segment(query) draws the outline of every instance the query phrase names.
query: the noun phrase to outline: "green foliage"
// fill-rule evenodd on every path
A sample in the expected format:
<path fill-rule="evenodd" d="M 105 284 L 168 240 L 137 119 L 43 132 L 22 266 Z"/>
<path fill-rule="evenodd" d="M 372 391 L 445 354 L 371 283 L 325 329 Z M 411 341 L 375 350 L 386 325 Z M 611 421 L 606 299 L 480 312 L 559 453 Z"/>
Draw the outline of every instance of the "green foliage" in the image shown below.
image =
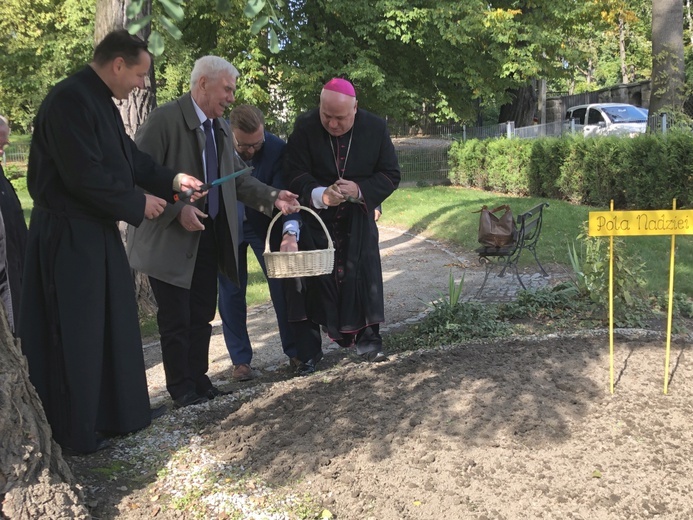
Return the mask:
<path fill-rule="evenodd" d="M 679 317 L 690 319 L 693 318 L 693 298 L 687 296 L 680 293 L 674 292 L 672 300 L 672 314 L 674 318 Z M 669 306 L 669 294 L 660 294 L 653 297 L 653 304 L 655 308 L 664 313 L 668 312 Z"/>
<path fill-rule="evenodd" d="M 484 189 L 489 189 L 488 173 L 485 164 L 486 151 L 488 141 L 475 139 L 465 141 L 457 141 L 453 143 L 449 152 L 450 170 L 449 178 L 453 184 L 469 187 Z"/>
<path fill-rule="evenodd" d="M 571 284 L 560 284 L 552 288 L 535 291 L 523 291 L 519 293 L 515 301 L 499 304 L 499 317 L 508 320 L 517 320 L 528 319 L 541 321 L 546 320 L 555 320 L 573 316 L 576 311 L 582 311 L 585 305 L 577 298 L 578 292 L 575 286 Z"/>
<path fill-rule="evenodd" d="M 586 149 L 582 162 L 582 176 L 586 189 L 583 195 L 583 202 L 589 205 L 600 206 L 608 206 L 612 199 L 617 207 L 622 207 L 625 201 L 619 188 L 621 181 L 627 178 L 629 172 L 624 169 L 624 162 L 627 155 L 626 150 L 631 142 L 624 138 L 612 136 L 597 139 L 585 138 Z"/>
<path fill-rule="evenodd" d="M 14 163 L 9 163 L 3 168 L 5 176 L 10 180 L 18 179 L 26 175 L 26 165 L 22 165 Z"/>
<path fill-rule="evenodd" d="M 651 49 L 652 3 L 635 0 L 604 0 L 597 2 L 581 2 L 575 5 L 572 30 L 567 30 L 564 42 L 564 64 L 568 73 L 555 79 L 549 88 L 561 92 L 571 91 L 576 93 L 592 91 L 608 85 L 627 83 L 649 79 L 651 72 Z M 622 56 L 619 46 L 622 40 L 625 52 Z M 623 68 L 628 76 L 623 78 Z"/>
<path fill-rule="evenodd" d="M 456 184 L 512 194 L 541 196 L 567 200 L 579 204 L 608 207 L 612 199 L 616 208 L 660 209 L 670 207 L 675 197 L 679 208 L 688 207 L 693 203 L 693 135 L 690 131 L 672 130 L 664 134 L 641 134 L 634 138 L 565 136 L 560 138 L 512 139 L 500 138 L 483 141 L 471 140 L 453 143 L 450 153 L 450 179 Z"/>
<path fill-rule="evenodd" d="M 435 301 L 431 304 L 433 308 L 441 314 L 446 314 L 451 315 L 455 313 L 459 305 L 464 283 L 464 274 L 458 285 L 455 280 L 451 269 L 449 276 L 449 286 L 447 295 L 441 294 L 440 300 Z"/>
<path fill-rule="evenodd" d="M 489 189 L 515 195 L 529 195 L 528 184 L 528 174 L 532 145 L 532 140 L 524 139 L 492 139 L 487 148 L 486 169 L 488 173 Z"/>
<path fill-rule="evenodd" d="M 499 312 L 497 306 L 474 303 L 460 303 L 452 309 L 445 307 L 437 307 L 431 312 L 419 323 L 414 325 L 402 335 L 388 336 L 384 338 L 387 350 L 414 350 L 420 348 L 429 348 L 445 344 L 452 344 L 476 338 L 487 338 L 505 336 L 511 334 L 511 327 L 499 317 Z"/>
<path fill-rule="evenodd" d="M 510 100 L 507 93 L 541 76 L 563 91 L 575 89 L 570 74 L 578 69 L 596 73 L 585 64 L 596 63 L 592 51 L 617 57 L 617 50 L 610 44 L 618 39 L 604 31 L 617 26 L 611 13 L 626 12 L 628 57 L 627 66 L 634 70 L 633 79 L 647 76 L 638 72 L 648 63 L 649 11 L 628 0 L 620 12 L 614 2 L 580 3 L 520 1 L 513 4 L 447 0 L 436 2 L 389 0 L 370 2 L 366 0 L 237 0 L 188 0 L 155 0 L 152 5 L 150 46 L 159 57 L 155 64 L 161 101 L 167 101 L 180 91 L 195 59 L 208 52 L 230 57 L 241 72 L 239 100 L 260 104 L 267 115 L 291 120 L 296 113 L 316 106 L 321 84 L 332 76 L 348 77 L 356 84 L 361 107 L 397 120 L 415 122 L 423 120 L 476 122 L 480 116 Z M 38 105 L 52 85 L 89 60 L 93 42 L 94 3 L 77 0 L 7 0 L 0 8 L 0 38 L 5 55 L 0 56 L 0 109 L 22 128 L 29 129 Z M 126 3 L 128 18 L 133 21 L 142 13 L 143 0 Z M 136 30 L 147 18 L 130 28 Z"/>
<path fill-rule="evenodd" d="M 30 129 L 35 113 L 50 87 L 58 81 L 83 66 L 89 59 L 93 50 L 93 39 L 95 6 L 93 2 L 83 2 L 79 0 L 37 0 L 29 2 L 21 0 L 7 0 L 0 3 L 0 101 L 0 113 L 9 118 L 14 131 L 26 131 Z"/>
<path fill-rule="evenodd" d="M 132 34 L 137 33 L 154 20 L 171 37 L 176 40 L 182 39 L 183 34 L 176 24 L 185 23 L 186 17 L 182 0 L 157 0 L 164 13 L 156 15 L 139 16 L 144 5 L 144 0 L 131 0 L 126 10 L 126 15 L 128 19 L 127 29 Z M 283 0 L 248 0 L 243 10 L 243 14 L 251 21 L 250 30 L 251 35 L 258 35 L 266 26 L 269 43 L 269 51 L 276 54 L 280 49 L 279 40 L 275 27 L 284 32 L 282 24 L 276 13 L 275 4 L 278 9 L 284 5 Z M 148 39 L 150 53 L 157 57 L 162 55 L 166 46 L 166 38 L 154 27 Z M 216 0 L 216 12 L 222 14 L 229 14 L 232 8 L 231 2 L 227 0 Z"/>
<path fill-rule="evenodd" d="M 592 237 L 588 235 L 585 223 L 583 232 L 577 237 L 581 244 L 579 248 L 569 245 L 569 258 L 575 274 L 575 283 L 580 295 L 585 296 L 602 308 L 609 308 L 609 287 L 610 265 L 609 240 L 602 237 Z M 646 279 L 644 273 L 645 266 L 638 256 L 627 253 L 622 239 L 613 238 L 613 297 L 615 317 L 620 323 L 630 323 L 639 317 L 644 308 Z"/>
<path fill-rule="evenodd" d="M 543 197 L 558 199 L 562 196 L 558 184 L 561 173 L 561 166 L 565 161 L 570 149 L 570 140 L 563 138 L 550 138 L 535 139 L 533 143 L 531 154 L 529 161 L 528 182 L 528 189 L 530 193 Z"/>
<path fill-rule="evenodd" d="M 564 283 L 548 289 L 520 292 L 517 299 L 511 302 L 493 303 L 467 302 L 459 303 L 452 308 L 446 305 L 436 307 L 420 322 L 398 334 L 384 337 L 387 349 L 396 351 L 432 348 L 479 339 L 503 337 L 517 334 L 547 332 L 568 329 L 590 328 L 604 324 L 605 315 L 601 308 L 579 294 L 574 284 Z"/>

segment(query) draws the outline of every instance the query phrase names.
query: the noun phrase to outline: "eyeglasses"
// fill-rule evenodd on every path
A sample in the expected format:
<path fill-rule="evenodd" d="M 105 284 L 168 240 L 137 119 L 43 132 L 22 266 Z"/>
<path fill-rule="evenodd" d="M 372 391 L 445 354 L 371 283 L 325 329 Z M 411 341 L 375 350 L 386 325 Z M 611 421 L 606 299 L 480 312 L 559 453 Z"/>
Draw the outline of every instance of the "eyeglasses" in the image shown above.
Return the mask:
<path fill-rule="evenodd" d="M 234 141 L 237 149 L 241 151 L 246 151 L 252 148 L 256 151 L 260 150 L 264 144 L 265 141 L 264 134 L 262 140 L 252 144 L 243 144 L 239 143 L 234 132 Z"/>

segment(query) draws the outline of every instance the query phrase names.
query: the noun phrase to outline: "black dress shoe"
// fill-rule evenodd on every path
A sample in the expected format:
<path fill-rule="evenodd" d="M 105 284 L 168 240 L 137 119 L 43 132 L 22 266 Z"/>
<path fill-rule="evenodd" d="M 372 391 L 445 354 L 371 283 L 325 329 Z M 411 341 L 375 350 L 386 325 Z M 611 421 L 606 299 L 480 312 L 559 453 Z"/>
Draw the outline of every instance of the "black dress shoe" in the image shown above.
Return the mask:
<path fill-rule="evenodd" d="M 206 402 L 210 399 L 206 396 L 200 396 L 195 391 L 191 391 L 178 398 L 174 399 L 174 409 L 178 409 L 187 406 L 201 404 Z"/>
<path fill-rule="evenodd" d="M 298 364 L 296 365 L 295 372 L 297 375 L 302 376 L 308 375 L 313 373 L 316 371 L 318 362 L 322 360 L 324 356 L 321 349 L 314 357 L 305 362 L 302 362 L 296 358 L 294 358 Z"/>
<path fill-rule="evenodd" d="M 386 355 L 383 351 L 371 351 L 360 355 L 365 360 L 372 363 L 387 361 L 388 359 Z"/>
<path fill-rule="evenodd" d="M 151 410 L 151 419 L 152 421 L 162 416 L 166 413 L 168 409 L 166 405 L 164 404 L 152 409 Z"/>
<path fill-rule="evenodd" d="M 231 391 L 227 391 L 221 390 L 216 387 L 212 386 L 203 394 L 203 397 L 205 397 L 209 400 L 211 400 L 215 398 L 215 397 L 229 395 L 233 392 Z"/>
<path fill-rule="evenodd" d="M 97 434 L 97 438 L 96 447 L 94 451 L 87 452 L 77 451 L 67 447 L 61 447 L 64 455 L 71 456 L 83 456 L 88 455 L 92 453 L 110 448 L 113 445 L 112 441 Z"/>

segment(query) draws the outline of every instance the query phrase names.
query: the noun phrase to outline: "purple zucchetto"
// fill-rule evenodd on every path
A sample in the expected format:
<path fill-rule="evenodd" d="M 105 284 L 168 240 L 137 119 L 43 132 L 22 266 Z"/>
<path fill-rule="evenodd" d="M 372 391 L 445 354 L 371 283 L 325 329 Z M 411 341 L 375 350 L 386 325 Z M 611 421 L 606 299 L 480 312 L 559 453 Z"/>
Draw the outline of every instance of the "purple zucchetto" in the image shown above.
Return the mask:
<path fill-rule="evenodd" d="M 323 89 L 332 91 L 340 93 L 352 97 L 356 97 L 355 90 L 351 82 L 347 80 L 340 78 L 333 78 L 324 85 Z"/>

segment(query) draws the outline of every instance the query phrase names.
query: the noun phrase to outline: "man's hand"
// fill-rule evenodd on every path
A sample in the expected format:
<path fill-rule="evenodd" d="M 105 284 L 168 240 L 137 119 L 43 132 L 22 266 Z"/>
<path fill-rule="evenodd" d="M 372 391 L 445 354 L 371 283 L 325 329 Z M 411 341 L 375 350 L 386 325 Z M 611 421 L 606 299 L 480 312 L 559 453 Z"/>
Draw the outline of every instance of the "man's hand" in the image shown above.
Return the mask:
<path fill-rule="evenodd" d="M 338 179 L 335 183 L 341 193 L 345 199 L 348 197 L 353 197 L 354 199 L 358 199 L 360 194 L 358 185 L 353 181 L 342 179 Z"/>
<path fill-rule="evenodd" d="M 146 193 L 145 196 L 146 201 L 145 206 L 144 217 L 148 219 L 153 219 L 159 216 L 163 212 L 166 205 L 166 201 L 162 199 L 151 194 Z"/>
<path fill-rule="evenodd" d="M 283 236 L 282 241 L 280 245 L 280 252 L 298 252 L 298 245 L 296 235 L 285 233 Z"/>
<path fill-rule="evenodd" d="M 191 202 L 199 199 L 207 194 L 207 192 L 197 192 L 203 184 L 203 182 L 193 176 L 183 173 L 179 173 L 174 177 L 173 187 L 174 191 L 183 192 L 192 189 L 190 199 Z"/>
<path fill-rule="evenodd" d="M 335 183 L 324 190 L 322 197 L 322 201 L 325 205 L 330 206 L 336 206 L 344 202 L 347 198 L 342 193 L 339 186 Z"/>
<path fill-rule="evenodd" d="M 283 215 L 291 214 L 300 211 L 300 206 L 298 202 L 298 196 L 295 194 L 287 190 L 281 190 L 275 202 L 275 207 L 282 212 Z"/>
<path fill-rule="evenodd" d="M 192 205 L 186 204 L 177 216 L 178 221 L 183 228 L 190 232 L 197 231 L 201 231 L 205 229 L 204 225 L 200 221 L 208 216 L 196 207 Z"/>

